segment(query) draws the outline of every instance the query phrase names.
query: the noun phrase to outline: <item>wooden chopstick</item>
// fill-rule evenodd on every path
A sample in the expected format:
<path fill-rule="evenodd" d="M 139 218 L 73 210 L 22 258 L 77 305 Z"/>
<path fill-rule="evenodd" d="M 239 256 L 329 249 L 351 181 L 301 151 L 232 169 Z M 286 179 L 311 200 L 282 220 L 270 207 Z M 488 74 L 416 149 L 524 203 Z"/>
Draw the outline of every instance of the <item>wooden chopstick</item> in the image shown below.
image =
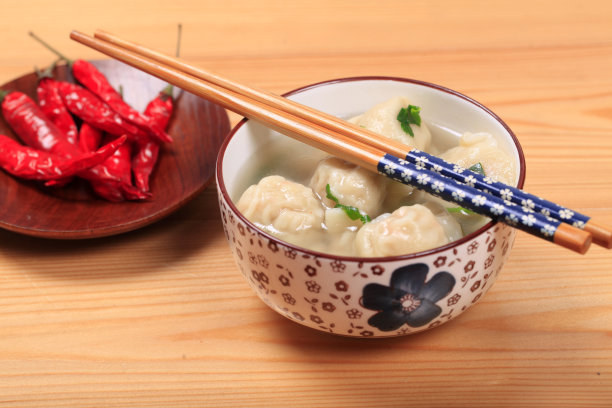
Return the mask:
<path fill-rule="evenodd" d="M 510 224 L 517 228 L 578 252 L 585 253 L 591 242 L 591 234 L 587 232 L 536 213 L 527 212 L 517 205 L 508 206 L 501 198 L 486 195 L 480 191 L 391 155 L 384 151 L 320 125 L 312 123 L 305 119 L 237 92 L 198 78 L 173 66 L 169 66 L 159 60 L 153 60 L 132 50 L 73 31 L 71 38 L 108 55 L 169 82 L 197 95 L 201 96 L 249 118 L 257 120 L 276 130 L 368 169 L 384 173 L 388 176 L 404 183 L 413 185 L 482 214 Z"/>
<path fill-rule="evenodd" d="M 498 182 L 492 182 L 480 174 L 466 170 L 458 171 L 455 165 L 421 151 L 411 149 L 405 144 L 389 139 L 328 114 L 272 93 L 232 81 L 216 74 L 190 65 L 176 58 L 171 57 L 135 43 L 120 38 L 103 30 L 96 30 L 94 37 L 144 56 L 211 83 L 238 93 L 326 128 L 348 136 L 354 139 L 416 164 L 431 169 L 435 166 L 442 175 L 465 183 L 467 178 L 471 176 L 470 183 L 477 189 L 508 200 L 518 205 L 526 205 L 534 211 L 539 212 L 592 233 L 594 243 L 609 249 L 612 248 L 612 230 L 594 221 L 590 217 L 528 193 L 515 187 Z"/>

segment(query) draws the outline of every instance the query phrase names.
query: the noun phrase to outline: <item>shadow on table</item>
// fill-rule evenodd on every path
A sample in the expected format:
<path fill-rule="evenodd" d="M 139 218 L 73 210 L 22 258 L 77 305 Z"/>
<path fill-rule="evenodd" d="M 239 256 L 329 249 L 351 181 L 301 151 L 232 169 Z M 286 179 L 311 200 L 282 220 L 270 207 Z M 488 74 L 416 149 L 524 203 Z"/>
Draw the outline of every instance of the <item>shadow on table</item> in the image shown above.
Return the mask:
<path fill-rule="evenodd" d="M 276 315 L 279 320 L 278 324 L 270 325 L 278 332 L 274 334 L 288 346 L 299 348 L 307 355 L 313 356 L 314 362 L 319 362 L 319 357 L 333 355 L 335 361 L 342 360 L 343 356 L 354 357 L 357 353 L 365 358 L 369 354 L 392 348 L 404 348 L 411 349 L 422 346 L 427 346 L 429 350 L 433 341 L 441 336 L 445 336 L 442 332 L 452 328 L 454 324 L 460 317 L 432 330 L 428 330 L 410 335 L 381 338 L 353 337 L 343 336 L 316 330 L 293 322 L 280 315 Z"/>
<path fill-rule="evenodd" d="M 466 344 L 455 344 L 454 337 L 460 330 L 463 315 L 432 330 L 405 336 L 384 338 L 350 338 L 317 331 L 291 322 L 279 315 L 278 318 L 287 322 L 276 322 L 268 327 L 275 331 L 271 336 L 277 340 L 277 345 L 289 349 L 284 355 L 292 356 L 291 366 L 303 387 L 313 390 L 313 395 L 333 395 L 342 400 L 343 406 L 448 406 L 445 393 L 430 392 L 439 389 L 445 379 L 453 377 L 453 367 L 460 367 L 462 362 L 449 360 L 451 355 L 457 357 L 457 351 Z"/>
<path fill-rule="evenodd" d="M 216 195 L 214 188 L 204 192 L 169 216 L 153 224 L 137 230 L 114 236 L 76 240 L 56 240 L 26 236 L 0 229 L 0 239 L 3 256 L 26 271 L 59 278 L 67 277 L 66 270 L 61 271 L 61 265 L 66 264 L 68 268 L 79 267 L 80 271 L 71 271 L 68 278 L 99 279 L 117 275 L 101 273 L 106 265 L 115 274 L 119 269 L 122 274 L 134 274 L 153 273 L 203 251 L 217 240 L 225 240 L 219 214 Z"/>

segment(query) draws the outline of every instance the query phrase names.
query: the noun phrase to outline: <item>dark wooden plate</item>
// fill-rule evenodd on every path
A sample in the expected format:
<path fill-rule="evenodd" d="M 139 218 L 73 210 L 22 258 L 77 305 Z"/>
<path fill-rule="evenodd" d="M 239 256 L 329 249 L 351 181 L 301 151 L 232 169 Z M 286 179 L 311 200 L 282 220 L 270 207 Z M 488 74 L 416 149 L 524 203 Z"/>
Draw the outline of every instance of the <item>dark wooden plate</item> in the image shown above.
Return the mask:
<path fill-rule="evenodd" d="M 216 158 L 219 147 L 229 130 L 229 119 L 224 109 L 185 91 L 178 90 L 175 94 L 176 102 L 174 112 L 167 131 L 174 139 L 174 143 L 163 146 L 156 168 L 151 177 L 151 199 L 137 202 L 110 203 L 96 196 L 85 181 L 77 180 L 61 188 L 45 188 L 41 183 L 21 180 L 0 170 L 0 227 L 12 231 L 33 236 L 58 239 L 77 239 L 107 236 L 130 231 L 152 223 L 166 216 L 180 207 L 208 186 L 214 175 Z M 166 84 L 158 79 L 114 60 L 93 61 L 116 88 L 122 86 L 125 100 L 141 112 L 146 105 Z M 36 99 L 37 76 L 33 72 L 0 86 L 6 90 L 19 90 Z M 66 66 L 58 66 L 55 72 L 55 78 L 73 81 Z M 0 133 L 17 138 L 0 114 Z"/>

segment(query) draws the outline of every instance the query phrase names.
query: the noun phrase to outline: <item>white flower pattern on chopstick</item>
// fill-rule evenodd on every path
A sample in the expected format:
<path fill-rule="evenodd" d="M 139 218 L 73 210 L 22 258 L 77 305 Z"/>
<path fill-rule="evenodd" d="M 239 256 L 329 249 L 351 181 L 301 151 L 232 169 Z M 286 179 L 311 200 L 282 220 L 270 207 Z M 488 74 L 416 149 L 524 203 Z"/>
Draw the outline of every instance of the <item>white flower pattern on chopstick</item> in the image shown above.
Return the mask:
<path fill-rule="evenodd" d="M 452 197 L 454 201 L 458 202 L 462 202 L 464 199 L 466 195 L 464 192 L 460 191 L 455 191 L 452 193 Z"/>
<path fill-rule="evenodd" d="M 560 222 L 551 215 L 557 215 L 557 210 L 542 212 L 534 199 L 522 192 L 520 196 L 516 195 L 514 190 L 500 183 L 489 180 L 492 184 L 485 184 L 483 176 L 477 173 L 468 174 L 462 179 L 464 184 L 449 178 L 450 167 L 444 167 L 444 162 L 436 158 L 430 159 L 424 154 L 419 156 L 410 156 L 410 160 L 399 159 L 390 155 L 385 155 L 378 165 L 379 172 L 406 184 L 416 187 L 445 200 L 461 204 L 461 206 L 482 215 L 488 216 L 535 235 L 551 240 Z M 570 210 L 560 207 L 559 211 L 569 220 L 574 214 Z M 460 166 L 452 166 L 453 170 L 461 170 Z M 431 166 L 430 170 L 425 169 L 427 162 Z"/>
<path fill-rule="evenodd" d="M 401 179 L 407 182 L 411 181 L 414 173 L 410 170 L 408 169 L 404 169 L 400 175 Z"/>
<path fill-rule="evenodd" d="M 418 169 L 422 170 L 426 168 L 427 160 L 427 158 L 423 156 L 419 157 L 417 157 L 415 163 Z"/>
<path fill-rule="evenodd" d="M 466 169 L 463 167 L 455 164 L 454 166 L 453 164 L 453 168 L 452 172 L 460 174 L 463 173 Z"/>
<path fill-rule="evenodd" d="M 504 206 L 500 204 L 495 204 L 491 207 L 490 212 L 495 215 L 499 215 L 503 214 L 504 210 Z"/>
<path fill-rule="evenodd" d="M 470 175 L 464 179 L 465 184 L 471 187 L 475 187 L 474 186 L 476 182 L 476 178 L 474 176 Z"/>
<path fill-rule="evenodd" d="M 512 191 L 508 189 L 503 189 L 500 191 L 500 195 L 503 200 L 505 200 L 509 201 L 512 199 L 513 195 Z"/>
<path fill-rule="evenodd" d="M 419 174 L 418 176 L 417 174 L 417 182 L 422 185 L 424 185 L 428 184 L 431 179 L 428 175 L 423 174 Z"/>
<path fill-rule="evenodd" d="M 440 181 L 434 181 L 432 184 L 432 188 L 434 192 L 439 193 L 443 191 L 444 191 L 445 187 L 443 183 Z"/>
<path fill-rule="evenodd" d="M 474 197 L 471 200 L 474 205 L 479 206 L 484 206 L 487 201 L 486 197 L 482 195 L 478 195 Z"/>
<path fill-rule="evenodd" d="M 548 237 L 552 237 L 554 234 L 556 229 L 551 225 L 550 224 L 546 224 L 541 230 L 542 234 Z"/>
<path fill-rule="evenodd" d="M 536 221 L 535 216 L 534 218 L 533 214 L 528 214 L 521 216 L 521 221 L 524 225 L 529 226 L 533 226 Z"/>
<path fill-rule="evenodd" d="M 389 163 L 385 165 L 384 169 L 386 174 L 392 175 L 395 171 L 397 167 L 398 166 L 393 163 Z"/>

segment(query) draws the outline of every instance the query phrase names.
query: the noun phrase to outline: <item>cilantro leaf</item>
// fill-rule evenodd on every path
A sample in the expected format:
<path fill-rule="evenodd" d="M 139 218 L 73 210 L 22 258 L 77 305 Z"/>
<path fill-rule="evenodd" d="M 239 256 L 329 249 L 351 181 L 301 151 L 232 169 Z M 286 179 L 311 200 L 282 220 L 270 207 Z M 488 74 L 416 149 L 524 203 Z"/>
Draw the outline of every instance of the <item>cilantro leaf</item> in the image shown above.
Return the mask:
<path fill-rule="evenodd" d="M 421 126 L 420 107 L 412 105 L 407 105 L 409 106 L 405 108 L 401 108 L 396 118 L 400 123 L 403 130 L 412 137 L 414 137 L 414 133 L 410 125 L 413 124 L 417 126 Z"/>
<path fill-rule="evenodd" d="M 336 204 L 334 208 L 341 208 L 345 213 L 351 220 L 355 220 L 360 219 L 364 224 L 371 221 L 371 218 L 367 214 L 363 214 L 359 209 L 353 206 L 349 206 L 340 204 L 338 198 L 333 195 L 331 191 L 331 187 L 328 183 L 326 186 L 326 197 L 331 200 Z"/>
<path fill-rule="evenodd" d="M 463 215 L 471 215 L 476 214 L 476 213 L 468 209 L 461 207 L 454 207 L 452 208 L 446 208 L 446 210 L 450 213 L 459 213 Z M 483 176 L 486 176 L 484 169 L 481 163 L 479 162 L 468 168 L 468 170 L 480 174 Z"/>
<path fill-rule="evenodd" d="M 471 215 L 476 214 L 476 213 L 468 209 L 461 207 L 453 207 L 451 208 L 446 208 L 446 210 L 450 213 L 459 213 L 463 215 Z"/>
<path fill-rule="evenodd" d="M 484 169 L 481 163 L 479 162 L 468 168 L 468 170 L 469 170 L 476 173 L 483 175 L 481 176 L 486 176 Z"/>

